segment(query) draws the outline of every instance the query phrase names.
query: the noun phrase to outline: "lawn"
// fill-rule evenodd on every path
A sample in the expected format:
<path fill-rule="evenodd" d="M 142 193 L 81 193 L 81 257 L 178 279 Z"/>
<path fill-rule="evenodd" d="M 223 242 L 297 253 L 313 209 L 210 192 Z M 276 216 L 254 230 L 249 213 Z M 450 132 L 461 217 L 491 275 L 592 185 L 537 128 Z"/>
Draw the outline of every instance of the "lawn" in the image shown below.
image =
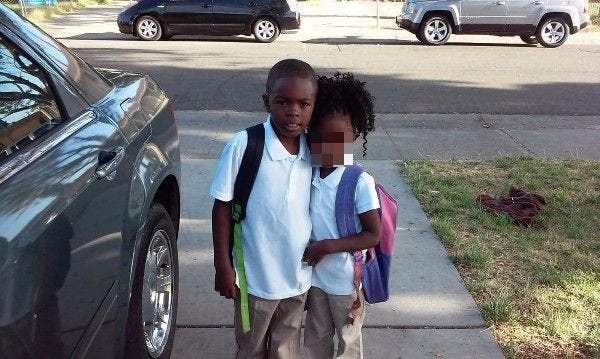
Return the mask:
<path fill-rule="evenodd" d="M 507 358 L 600 358 L 600 161 L 542 159 L 526 157 L 502 157 L 494 160 L 480 161 L 405 161 L 401 163 L 402 170 L 416 196 L 427 213 L 435 230 L 445 245 L 450 256 L 501 346 Z M 518 227 L 505 215 L 492 214 L 484 211 L 476 200 L 479 194 L 486 193 L 496 197 L 505 196 L 512 185 L 524 187 L 545 197 L 548 206 L 536 217 L 541 225 L 535 228 Z"/>

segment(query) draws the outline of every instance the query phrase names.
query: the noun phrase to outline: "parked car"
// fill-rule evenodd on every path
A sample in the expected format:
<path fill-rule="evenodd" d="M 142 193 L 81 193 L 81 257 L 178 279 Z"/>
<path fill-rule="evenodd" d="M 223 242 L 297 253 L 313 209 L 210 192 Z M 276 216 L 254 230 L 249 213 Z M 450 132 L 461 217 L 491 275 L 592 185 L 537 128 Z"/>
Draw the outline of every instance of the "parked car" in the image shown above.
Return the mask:
<path fill-rule="evenodd" d="M 152 79 L 142 74 L 93 68 L 48 35 L 6 7 L 0 4 L 0 284 L 0 358 L 168 358 L 172 349 L 177 311 L 178 273 L 177 237 L 180 212 L 180 159 L 178 133 L 170 100 Z"/>
<path fill-rule="evenodd" d="M 398 26 L 414 33 L 421 42 L 430 45 L 440 45 L 446 43 L 452 33 L 459 34 L 485 34 L 501 36 L 519 36 L 525 43 L 532 44 L 539 43 L 545 47 L 557 47 L 563 44 L 570 34 L 574 34 L 587 26 L 590 21 L 590 16 L 588 12 L 588 0 L 487 0 L 409 0 L 402 6 L 402 13 L 395 19 Z"/>
<path fill-rule="evenodd" d="M 278 37 L 281 31 L 301 28 L 301 14 L 296 11 L 295 0 L 290 0 L 291 8 L 286 0 L 142 0 L 118 14 L 118 24 L 120 32 L 133 35 L 143 40 L 149 40 L 168 39 L 175 35 L 253 35 L 258 42 L 272 42 Z"/>

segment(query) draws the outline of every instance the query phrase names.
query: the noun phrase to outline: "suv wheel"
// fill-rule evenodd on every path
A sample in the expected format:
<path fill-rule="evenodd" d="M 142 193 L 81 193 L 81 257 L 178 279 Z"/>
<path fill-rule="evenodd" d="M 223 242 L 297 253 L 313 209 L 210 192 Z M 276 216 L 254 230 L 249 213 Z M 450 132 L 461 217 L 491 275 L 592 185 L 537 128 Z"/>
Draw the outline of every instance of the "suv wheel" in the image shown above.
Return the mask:
<path fill-rule="evenodd" d="M 147 217 L 143 236 L 132 285 L 132 290 L 127 321 L 127 342 L 125 350 L 125 358 L 169 358 L 172 349 L 175 331 L 178 296 L 178 259 L 175 229 L 168 213 L 161 204 L 153 204 Z"/>
<path fill-rule="evenodd" d="M 569 35 L 569 29 L 568 25 L 565 20 L 561 17 L 554 16 L 546 19 L 538 28 L 536 33 L 536 37 L 540 44 L 545 47 L 554 48 L 559 46 L 563 44 L 567 39 Z"/>
<path fill-rule="evenodd" d="M 260 42 L 267 43 L 273 42 L 279 35 L 280 31 L 279 27 L 275 21 L 269 18 L 259 18 L 255 23 L 253 27 L 253 34 L 256 39 Z"/>
<path fill-rule="evenodd" d="M 434 16 L 429 17 L 424 21 L 419 30 L 419 34 L 417 38 L 424 43 L 430 45 L 440 45 L 446 43 L 452 33 L 452 28 L 450 23 L 445 16 Z"/>
<path fill-rule="evenodd" d="M 140 39 L 150 41 L 154 41 L 160 39 L 162 35 L 162 29 L 159 21 L 154 18 L 150 16 L 142 16 L 136 23 L 136 34 Z"/>
<path fill-rule="evenodd" d="M 520 35 L 520 38 L 524 43 L 532 45 L 538 44 L 538 41 L 536 37 L 531 35 L 523 34 L 524 35 Z"/>

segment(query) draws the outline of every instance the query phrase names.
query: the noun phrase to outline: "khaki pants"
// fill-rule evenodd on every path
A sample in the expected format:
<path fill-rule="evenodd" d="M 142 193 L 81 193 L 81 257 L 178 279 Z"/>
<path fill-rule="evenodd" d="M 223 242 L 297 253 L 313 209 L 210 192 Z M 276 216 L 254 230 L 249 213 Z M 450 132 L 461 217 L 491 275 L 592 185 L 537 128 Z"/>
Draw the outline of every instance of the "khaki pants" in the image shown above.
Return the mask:
<path fill-rule="evenodd" d="M 280 300 L 269 300 L 257 297 L 249 294 L 250 332 L 242 333 L 241 323 L 240 304 L 239 298 L 235 300 L 235 313 L 234 318 L 236 341 L 238 346 L 237 359 L 271 358 L 284 359 L 296 359 L 301 357 L 300 346 L 302 320 L 307 294 L 308 293 Z"/>
<path fill-rule="evenodd" d="M 349 295 L 330 295 L 315 286 L 310 288 L 308 298 L 308 309 L 305 326 L 304 343 L 306 355 L 310 359 L 321 359 L 334 358 L 334 334 L 337 334 L 338 344 L 336 357 L 348 359 L 363 358 L 363 350 L 361 329 L 363 324 L 365 312 L 364 298 L 360 290 L 359 292 L 361 307 L 352 325 L 346 324 L 349 311 L 356 297 L 356 293 Z"/>

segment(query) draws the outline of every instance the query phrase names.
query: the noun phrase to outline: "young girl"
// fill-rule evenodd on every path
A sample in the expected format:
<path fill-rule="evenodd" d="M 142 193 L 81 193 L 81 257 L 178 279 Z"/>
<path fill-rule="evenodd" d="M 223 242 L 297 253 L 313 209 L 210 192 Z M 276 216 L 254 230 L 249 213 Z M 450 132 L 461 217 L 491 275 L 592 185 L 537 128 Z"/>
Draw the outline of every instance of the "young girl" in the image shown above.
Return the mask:
<path fill-rule="evenodd" d="M 308 130 L 312 161 L 314 167 L 311 191 L 310 216 L 312 223 L 311 241 L 305 251 L 303 259 L 313 267 L 312 286 L 309 292 L 304 341 L 307 357 L 317 359 L 332 358 L 334 354 L 334 334 L 338 340 L 337 357 L 350 358 L 363 358 L 361 327 L 364 319 L 364 299 L 360 290 L 356 290 L 354 284 L 354 258 L 352 252 L 363 250 L 377 245 L 379 236 L 379 203 L 373 178 L 364 171 L 359 178 L 354 202 L 357 227 L 357 234 L 341 238 L 336 224 L 335 209 L 336 191 L 346 165 L 353 165 L 352 144 L 361 135 L 363 139 L 363 157 L 366 153 L 366 135 L 374 129 L 373 98 L 364 87 L 364 83 L 355 79 L 351 73 L 343 74 L 337 73 L 332 77 L 319 77 L 317 97 L 313 114 Z"/>

